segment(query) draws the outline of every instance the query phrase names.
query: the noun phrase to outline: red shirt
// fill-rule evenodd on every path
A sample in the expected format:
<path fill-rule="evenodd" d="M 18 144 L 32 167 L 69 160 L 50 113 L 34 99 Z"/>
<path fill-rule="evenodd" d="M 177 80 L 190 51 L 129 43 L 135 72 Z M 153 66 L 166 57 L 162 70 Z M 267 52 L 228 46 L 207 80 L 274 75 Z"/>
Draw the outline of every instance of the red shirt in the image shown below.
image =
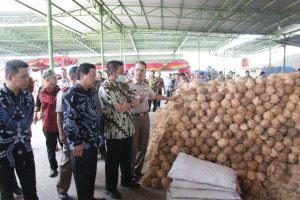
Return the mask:
<path fill-rule="evenodd" d="M 58 132 L 57 120 L 56 107 L 56 96 L 57 94 L 60 90 L 58 86 L 56 86 L 52 92 L 48 92 L 45 88 L 42 89 L 40 93 L 40 100 L 42 105 L 43 117 L 43 131 L 46 132 Z"/>

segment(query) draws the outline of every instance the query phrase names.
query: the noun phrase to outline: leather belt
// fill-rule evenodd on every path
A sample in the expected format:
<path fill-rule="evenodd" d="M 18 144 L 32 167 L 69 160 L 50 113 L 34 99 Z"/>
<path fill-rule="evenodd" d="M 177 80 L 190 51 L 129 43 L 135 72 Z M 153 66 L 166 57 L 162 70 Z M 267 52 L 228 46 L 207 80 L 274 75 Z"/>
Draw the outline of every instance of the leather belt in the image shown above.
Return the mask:
<path fill-rule="evenodd" d="M 132 116 L 142 117 L 143 116 L 149 113 L 148 112 L 147 110 L 146 112 L 138 113 L 132 113 Z"/>

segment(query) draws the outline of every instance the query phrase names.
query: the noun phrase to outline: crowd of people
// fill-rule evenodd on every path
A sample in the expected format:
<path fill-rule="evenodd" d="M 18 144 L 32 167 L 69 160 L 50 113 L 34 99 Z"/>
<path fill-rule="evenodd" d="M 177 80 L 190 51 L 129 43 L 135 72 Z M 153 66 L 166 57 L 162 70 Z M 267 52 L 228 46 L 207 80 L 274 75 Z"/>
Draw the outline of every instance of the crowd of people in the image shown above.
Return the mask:
<path fill-rule="evenodd" d="M 73 174 L 74 177 L 78 200 L 86 200 L 105 199 L 94 197 L 95 183 L 97 171 L 97 155 L 99 150 L 105 159 L 105 194 L 114 199 L 120 199 L 123 195 L 118 191 L 119 167 L 121 174 L 121 187 L 140 188 L 139 181 L 143 175 L 142 170 L 148 145 L 150 130 L 150 123 L 149 112 L 151 104 L 158 106 L 161 100 L 172 100 L 171 96 L 176 84 L 167 88 L 168 96 L 161 96 L 164 85 L 163 79 L 152 74 L 148 80 L 145 78 L 147 67 L 145 62 L 141 61 L 134 66 L 131 79 L 126 81 L 124 65 L 121 61 L 111 61 L 107 63 L 107 78 L 105 79 L 102 73 L 96 71 L 96 66 L 87 62 L 70 68 L 68 75 L 66 69 L 61 69 L 61 79 L 57 81 L 57 75 L 51 70 L 47 70 L 42 74 L 43 86 L 38 89 L 38 94 L 34 100 L 32 93 L 34 84 L 29 75 L 29 68 L 26 62 L 19 60 L 11 60 L 6 63 L 5 70 L 5 83 L 0 90 L 0 186 L 1 200 L 13 200 L 16 187 L 20 189 L 17 184 L 15 172 L 19 180 L 21 187 L 21 192 L 25 200 L 39 200 L 37 193 L 34 154 L 31 145 L 31 125 L 41 119 L 43 126 L 43 131 L 46 141 L 47 154 L 50 168 L 49 173 L 50 178 L 58 176 L 57 193 L 60 199 L 70 199 L 68 192 Z M 62 149 L 62 159 L 59 164 L 56 159 L 56 150 L 58 142 Z"/>

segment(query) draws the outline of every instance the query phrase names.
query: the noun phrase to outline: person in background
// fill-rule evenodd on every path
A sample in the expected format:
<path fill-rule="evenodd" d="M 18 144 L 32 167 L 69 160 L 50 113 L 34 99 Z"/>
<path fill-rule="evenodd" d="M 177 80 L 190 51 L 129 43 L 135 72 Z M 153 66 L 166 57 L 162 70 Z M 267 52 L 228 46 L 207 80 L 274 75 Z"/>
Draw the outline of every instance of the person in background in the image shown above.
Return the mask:
<path fill-rule="evenodd" d="M 167 79 L 167 97 L 171 97 L 175 87 L 175 82 L 176 82 L 171 73 L 169 73 L 169 77 Z"/>
<path fill-rule="evenodd" d="M 64 109 L 63 105 L 64 101 L 63 100 L 63 95 L 71 88 L 65 88 L 58 92 L 56 102 L 57 125 L 58 126 L 59 134 L 59 138 L 63 145 L 62 155 L 61 162 L 59 166 L 59 178 L 56 186 L 57 188 L 58 195 L 61 200 L 66 200 L 70 199 L 68 195 L 68 191 L 70 187 L 72 175 L 72 167 L 70 151 L 68 142 L 66 134 L 63 128 L 63 117 Z M 76 82 L 76 71 L 78 67 L 77 66 L 73 66 L 69 71 L 70 83 L 70 87 L 74 86 Z"/>
<path fill-rule="evenodd" d="M 226 80 L 228 80 L 233 79 L 234 73 L 231 71 L 230 70 L 226 76 Z"/>
<path fill-rule="evenodd" d="M 219 71 L 218 77 L 217 77 L 216 81 L 220 82 L 224 82 L 225 80 L 225 79 L 224 75 L 222 71 Z"/>
<path fill-rule="evenodd" d="M 200 72 L 199 75 L 199 79 L 201 83 L 206 83 L 208 80 L 204 73 L 205 72 Z"/>
<path fill-rule="evenodd" d="M 159 91 L 159 78 L 155 76 L 155 71 L 151 71 L 149 77 L 148 81 L 150 86 L 153 92 L 154 91 L 157 95 Z M 153 102 L 153 109 L 152 111 L 155 112 L 157 108 L 158 104 L 157 106 L 157 101 L 155 98 L 154 100 L 150 100 L 148 101 L 149 107 L 149 111 L 151 111 L 151 107 L 151 106 Z"/>
<path fill-rule="evenodd" d="M 57 84 L 60 88 L 69 87 L 70 83 L 70 81 L 67 77 L 67 70 L 65 68 L 61 68 L 61 73 L 60 71 L 61 79 L 57 81 Z"/>
<path fill-rule="evenodd" d="M 248 70 L 246 70 L 245 73 L 245 77 L 249 78 L 253 78 L 250 76 L 250 71 Z"/>
<path fill-rule="evenodd" d="M 134 99 L 134 95 L 129 90 L 128 86 L 124 82 L 124 71 L 123 62 L 119 61 L 111 61 L 107 63 L 107 72 L 108 80 L 103 83 L 99 91 L 99 96 L 104 106 L 103 116 L 105 120 L 105 134 L 107 149 L 107 153 L 105 165 L 106 187 L 105 193 L 112 198 L 117 199 L 121 198 L 121 194 L 117 190 L 118 177 L 119 165 L 121 170 L 121 187 L 139 188 L 141 186 L 132 180 L 131 167 L 132 137 L 135 131 L 130 110 L 131 108 L 136 107 L 143 98 L 141 95 Z"/>
<path fill-rule="evenodd" d="M 94 196 L 96 174 L 97 172 L 97 152 L 99 147 L 103 142 L 103 134 L 101 131 L 101 117 L 99 114 L 97 104 L 94 93 L 91 92 L 94 85 L 96 76 L 96 69 L 95 65 L 88 63 L 83 63 L 77 68 L 76 75 L 77 82 L 64 96 L 64 130 L 67 136 L 71 153 L 72 166 L 77 192 L 77 196 L 78 200 L 97 200 Z"/>
<path fill-rule="evenodd" d="M 258 77 L 259 78 L 266 78 L 265 72 L 263 71 L 261 71 Z"/>
<path fill-rule="evenodd" d="M 36 124 L 39 119 L 42 119 L 41 101 L 40 100 L 40 93 L 43 87 L 44 86 L 42 86 L 38 88 L 37 94 L 35 102 L 34 112 L 34 116 L 33 123 Z"/>
<path fill-rule="evenodd" d="M 142 176 L 143 176 L 142 171 L 144 163 L 146 153 L 148 145 L 150 130 L 150 120 L 148 110 L 148 103 L 149 99 L 166 100 L 172 100 L 172 98 L 163 96 L 157 94 L 153 91 L 148 83 L 144 79 L 146 71 L 146 62 L 140 61 L 135 65 L 134 72 L 134 78 L 128 84 L 131 91 L 136 97 L 141 95 L 145 98 L 139 100 L 140 104 L 136 107 L 131 108 L 131 112 L 133 117 L 133 121 L 135 129 L 135 133 L 133 137 L 132 154 L 132 172 L 134 181 L 139 181 Z"/>
<path fill-rule="evenodd" d="M 100 114 L 102 111 L 102 107 L 100 99 L 99 100 L 98 92 L 101 86 L 105 80 L 101 71 L 97 71 L 97 73 L 95 83 L 93 88 L 92 91 L 93 92 L 95 97 L 97 101 L 97 104 L 100 106 L 96 106 L 100 108 Z M 105 142 L 100 146 L 99 151 L 101 156 L 101 160 L 105 160 L 106 156 L 106 149 Z"/>
<path fill-rule="evenodd" d="M 165 94 L 165 86 L 164 81 L 161 77 L 161 73 L 159 70 L 158 75 L 159 82 L 158 85 L 159 83 L 158 90 L 158 95 L 162 95 L 163 91 L 164 91 Z M 159 107 L 160 109 L 161 101 L 159 100 L 157 100 L 157 107 Z"/>
<path fill-rule="evenodd" d="M 174 76 L 175 83 L 174 88 L 174 90 L 178 88 L 180 86 L 178 86 L 180 82 L 180 78 L 179 73 L 175 73 Z"/>
<path fill-rule="evenodd" d="M 57 81 L 56 74 L 52 70 L 48 70 L 43 73 L 42 77 L 45 80 L 45 84 L 43 88 L 40 92 L 39 98 L 40 98 L 42 110 L 43 110 L 43 119 L 42 117 L 43 125 L 43 131 L 46 139 L 46 143 L 49 163 L 50 163 L 50 168 L 49 177 L 53 178 L 58 175 L 57 169 L 58 165 L 56 158 L 56 152 L 55 154 L 57 142 L 59 138 L 59 133 L 57 123 L 57 116 L 55 111 L 56 109 L 56 98 L 57 94 L 61 89 L 56 85 Z"/>
<path fill-rule="evenodd" d="M 0 192 L 1 200 L 13 200 L 14 198 L 13 194 L 15 183 L 15 177 L 14 170 L 16 170 L 22 189 L 24 200 L 38 200 L 36 188 L 36 178 L 34 157 L 31 144 L 31 125 L 33 121 L 34 103 L 33 97 L 29 92 L 25 90 L 28 86 L 29 78 L 28 64 L 20 60 L 11 60 L 6 63 L 5 70 L 5 75 L 6 81 L 4 85 L 0 90 L 0 133 L 1 137 L 0 144 Z"/>

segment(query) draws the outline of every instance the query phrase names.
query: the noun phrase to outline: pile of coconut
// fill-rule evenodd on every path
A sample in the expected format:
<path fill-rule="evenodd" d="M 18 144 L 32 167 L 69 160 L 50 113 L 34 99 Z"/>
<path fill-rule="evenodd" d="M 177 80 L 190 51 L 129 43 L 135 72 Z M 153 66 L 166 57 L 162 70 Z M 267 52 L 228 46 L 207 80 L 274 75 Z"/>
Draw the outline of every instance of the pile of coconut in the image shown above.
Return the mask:
<path fill-rule="evenodd" d="M 291 173 L 291 169 L 298 164 L 300 152 L 300 104 L 299 100 L 300 90 L 300 73 L 272 75 L 266 79 L 239 78 L 221 83 L 212 80 L 203 85 L 197 80 L 182 85 L 174 94 L 174 101 L 168 103 L 165 109 L 161 109 L 156 115 L 156 119 L 149 147 L 150 154 L 146 173 L 141 182 L 146 186 L 168 189 L 171 180 L 167 175 L 178 153 L 183 152 L 203 160 L 211 161 L 231 168 L 237 171 L 243 193 L 245 199 L 300 199 L 300 186 L 300 173 Z M 290 197 L 283 197 L 284 192 L 289 193 Z M 276 172 L 281 172 L 280 177 Z M 295 181 L 296 174 L 299 178 Z"/>

